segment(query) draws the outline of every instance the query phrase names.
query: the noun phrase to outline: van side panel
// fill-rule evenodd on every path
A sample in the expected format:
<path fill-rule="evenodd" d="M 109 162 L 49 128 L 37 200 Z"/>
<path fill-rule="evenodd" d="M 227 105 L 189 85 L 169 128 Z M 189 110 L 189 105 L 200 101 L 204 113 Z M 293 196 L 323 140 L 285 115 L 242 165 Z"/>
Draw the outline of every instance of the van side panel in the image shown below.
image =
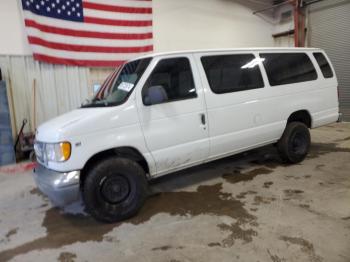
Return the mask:
<path fill-rule="evenodd" d="M 315 80 L 291 84 L 275 86 L 270 86 L 269 80 L 266 83 L 268 92 L 267 93 L 274 101 L 276 107 L 276 111 L 280 116 L 280 120 L 286 120 L 294 112 L 301 110 L 305 110 L 309 112 L 312 120 L 311 127 L 314 128 L 337 121 L 339 114 L 337 90 L 338 83 L 335 74 L 334 74 L 333 78 L 324 78 L 319 66 L 313 55 L 313 51 L 308 51 L 306 52 L 301 52 L 308 55 L 317 73 L 317 79 Z M 288 53 L 282 51 L 266 52 L 264 53 Z M 264 66 L 263 70 L 265 75 L 267 74 Z M 270 119 L 273 121 L 277 119 Z M 297 50 L 293 52 L 299 52 Z"/>
<path fill-rule="evenodd" d="M 312 128 L 314 128 L 331 123 L 336 122 L 339 117 L 339 112 L 338 89 L 338 83 L 335 70 L 331 62 L 328 57 L 324 51 L 319 50 L 318 52 L 322 53 L 326 58 L 333 73 L 333 78 L 325 78 L 322 73 L 320 68 L 315 58 L 312 54 L 314 52 L 309 52 L 311 59 L 315 66 L 319 76 L 319 94 L 317 97 L 317 101 L 314 101 L 315 107 L 313 111 L 311 112 L 313 121 L 312 122 Z"/>
<path fill-rule="evenodd" d="M 243 151 L 248 148 L 257 147 L 266 144 L 275 142 L 282 134 L 287 120 L 280 117 L 281 112 L 274 109 L 280 104 L 279 99 L 272 96 L 271 90 L 266 87 L 266 82 L 264 88 L 260 88 L 243 91 L 232 92 L 223 94 L 216 94 L 212 92 L 207 78 L 201 62 L 201 57 L 214 54 L 208 54 L 205 53 L 196 55 L 196 60 L 199 65 L 201 75 L 206 99 L 209 126 L 210 144 L 210 158 L 213 159 L 236 152 Z M 227 54 L 255 54 L 252 52 L 233 52 Z"/>
<path fill-rule="evenodd" d="M 219 55 L 206 53 L 195 54 L 205 92 L 209 125 L 210 145 L 210 159 L 217 158 L 278 141 L 282 135 L 289 117 L 294 112 L 301 110 L 305 110 L 310 113 L 312 120 L 312 127 L 316 127 L 334 122 L 338 119 L 337 81 L 335 76 L 329 79 L 324 78 L 320 69 L 312 54 L 312 51 L 305 52 L 305 51 L 264 50 L 264 53 L 288 53 L 297 52 L 307 54 L 315 68 L 317 75 L 317 80 L 274 86 L 270 85 L 265 69 L 262 63 L 259 64 L 264 80 L 265 84 L 264 88 L 229 93 L 221 94 L 215 94 L 211 89 L 201 61 L 202 57 L 208 55 Z M 232 52 L 225 52 L 225 54 L 253 53 L 248 51 L 234 51 Z M 255 52 L 256 58 L 261 52 Z"/>

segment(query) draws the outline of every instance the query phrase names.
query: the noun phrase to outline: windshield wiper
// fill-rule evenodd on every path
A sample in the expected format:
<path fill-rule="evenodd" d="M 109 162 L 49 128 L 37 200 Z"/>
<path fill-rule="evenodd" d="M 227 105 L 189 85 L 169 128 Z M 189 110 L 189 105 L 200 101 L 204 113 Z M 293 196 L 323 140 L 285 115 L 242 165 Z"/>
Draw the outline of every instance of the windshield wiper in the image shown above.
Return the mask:
<path fill-rule="evenodd" d="M 109 103 L 108 101 L 100 99 L 101 98 L 95 98 L 91 100 L 88 100 L 86 104 L 83 104 L 82 103 L 81 108 L 98 107 L 107 107 L 112 105 L 114 103 Z"/>
<path fill-rule="evenodd" d="M 103 103 L 89 103 L 91 104 L 86 104 L 81 106 L 81 108 L 85 108 L 98 107 L 106 107 L 110 105 Z"/>

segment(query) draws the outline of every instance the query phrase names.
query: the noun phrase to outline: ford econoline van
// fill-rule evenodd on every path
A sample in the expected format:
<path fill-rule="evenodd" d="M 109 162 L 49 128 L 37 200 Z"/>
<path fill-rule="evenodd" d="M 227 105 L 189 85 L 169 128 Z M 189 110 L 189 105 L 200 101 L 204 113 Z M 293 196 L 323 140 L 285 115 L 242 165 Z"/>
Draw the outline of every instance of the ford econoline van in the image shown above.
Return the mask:
<path fill-rule="evenodd" d="M 275 143 L 281 158 L 288 163 L 297 163 L 303 160 L 308 152 L 310 144 L 310 129 L 337 121 L 339 116 L 337 88 L 338 84 L 333 67 L 323 50 L 304 48 L 239 49 L 174 52 L 149 55 L 127 62 L 110 75 L 93 98 L 77 109 L 46 122 L 37 129 L 35 148 L 38 165 L 34 172 L 35 181 L 40 190 L 59 206 L 66 205 L 82 197 L 88 212 L 96 219 L 109 222 L 121 220 L 136 214 L 145 201 L 148 180 L 172 172 L 262 146 Z"/>

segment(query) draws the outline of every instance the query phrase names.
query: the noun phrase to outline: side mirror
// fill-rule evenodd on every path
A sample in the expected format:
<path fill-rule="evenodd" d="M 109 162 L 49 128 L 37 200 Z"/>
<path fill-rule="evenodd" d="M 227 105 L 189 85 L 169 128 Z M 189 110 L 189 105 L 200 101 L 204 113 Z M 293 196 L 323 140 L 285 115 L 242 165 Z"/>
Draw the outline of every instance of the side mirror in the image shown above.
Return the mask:
<path fill-rule="evenodd" d="M 159 85 L 156 86 L 152 86 L 147 89 L 146 93 L 143 97 L 143 103 L 146 105 L 151 105 L 163 103 L 169 100 L 166 92 L 163 86 Z"/>

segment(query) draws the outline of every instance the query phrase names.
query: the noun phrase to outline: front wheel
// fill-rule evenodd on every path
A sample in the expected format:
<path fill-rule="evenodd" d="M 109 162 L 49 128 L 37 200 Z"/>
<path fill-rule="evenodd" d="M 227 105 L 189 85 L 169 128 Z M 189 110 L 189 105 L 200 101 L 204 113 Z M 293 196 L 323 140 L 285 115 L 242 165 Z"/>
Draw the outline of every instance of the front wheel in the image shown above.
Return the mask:
<path fill-rule="evenodd" d="M 310 134 L 309 130 L 305 124 L 300 122 L 292 122 L 287 124 L 286 128 L 281 138 L 277 143 L 277 147 L 280 157 L 285 161 L 289 163 L 297 163 L 301 162 L 305 158 L 308 153 L 310 146 L 311 141 Z"/>
<path fill-rule="evenodd" d="M 83 187 L 83 199 L 88 213 L 92 215 L 95 219 L 106 222 L 115 222 L 126 219 L 136 214 L 143 204 L 145 200 L 147 192 L 147 182 L 144 170 L 142 168 L 137 162 L 124 158 L 109 158 L 96 164 L 87 175 Z"/>

